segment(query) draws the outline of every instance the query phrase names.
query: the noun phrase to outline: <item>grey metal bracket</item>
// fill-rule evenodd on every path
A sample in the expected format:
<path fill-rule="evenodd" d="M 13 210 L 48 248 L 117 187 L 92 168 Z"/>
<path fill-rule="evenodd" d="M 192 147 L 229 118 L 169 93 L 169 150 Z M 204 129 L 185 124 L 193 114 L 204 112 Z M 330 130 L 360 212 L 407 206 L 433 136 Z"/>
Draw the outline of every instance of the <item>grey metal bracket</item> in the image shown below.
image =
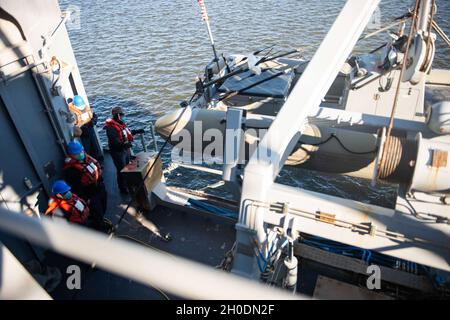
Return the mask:
<path fill-rule="evenodd" d="M 243 157 L 244 135 L 242 127 L 245 122 L 244 111 L 236 108 L 228 108 L 226 115 L 226 130 L 224 150 L 223 177 L 223 181 L 236 182 L 239 172 L 239 163 L 242 157 Z"/>

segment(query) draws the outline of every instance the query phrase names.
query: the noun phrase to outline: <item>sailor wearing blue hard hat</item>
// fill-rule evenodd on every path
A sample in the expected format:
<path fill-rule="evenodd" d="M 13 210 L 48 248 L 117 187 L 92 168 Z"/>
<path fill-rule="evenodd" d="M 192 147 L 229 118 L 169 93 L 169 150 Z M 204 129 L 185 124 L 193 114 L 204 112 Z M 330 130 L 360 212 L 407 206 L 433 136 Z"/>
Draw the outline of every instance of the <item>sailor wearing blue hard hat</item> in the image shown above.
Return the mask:
<path fill-rule="evenodd" d="M 103 218 L 106 211 L 107 199 L 107 194 L 102 175 L 101 167 L 98 161 L 85 152 L 84 147 L 77 141 L 71 141 L 67 146 L 67 150 L 68 156 L 65 160 L 63 171 L 64 177 L 78 195 L 88 202 L 91 210 L 91 214 L 94 225 L 95 228 L 101 229 L 104 227 Z"/>
<path fill-rule="evenodd" d="M 81 133 L 80 138 L 84 146 L 88 152 L 90 154 L 97 159 L 101 157 L 101 153 L 95 132 L 95 126 L 97 122 L 97 117 L 95 113 L 93 113 L 89 104 L 86 99 L 79 95 L 75 95 L 74 97 L 67 100 L 69 109 L 75 116 L 75 126 L 81 128 Z"/>
<path fill-rule="evenodd" d="M 86 124 L 92 120 L 93 116 L 93 114 L 90 107 L 81 96 L 77 95 L 75 95 L 72 99 L 68 99 L 68 106 L 70 111 L 73 112 L 76 117 L 75 124 L 80 127 Z"/>
<path fill-rule="evenodd" d="M 47 211 L 46 209 L 45 215 L 53 215 L 56 209 L 60 209 L 64 217 L 70 222 L 85 225 L 87 225 L 90 214 L 89 208 L 84 200 L 75 194 L 71 192 L 71 187 L 63 180 L 58 180 L 53 183 L 52 188 L 52 196 L 49 201 Z"/>
<path fill-rule="evenodd" d="M 73 97 L 73 103 L 78 110 L 83 111 L 86 107 L 86 105 L 83 98 L 81 96 L 77 95 Z"/>
<path fill-rule="evenodd" d="M 71 189 L 71 187 L 63 180 L 58 180 L 56 181 L 55 181 L 52 187 L 52 194 L 57 196 L 61 198 L 70 199 L 71 197 L 71 193 L 69 192 Z"/>

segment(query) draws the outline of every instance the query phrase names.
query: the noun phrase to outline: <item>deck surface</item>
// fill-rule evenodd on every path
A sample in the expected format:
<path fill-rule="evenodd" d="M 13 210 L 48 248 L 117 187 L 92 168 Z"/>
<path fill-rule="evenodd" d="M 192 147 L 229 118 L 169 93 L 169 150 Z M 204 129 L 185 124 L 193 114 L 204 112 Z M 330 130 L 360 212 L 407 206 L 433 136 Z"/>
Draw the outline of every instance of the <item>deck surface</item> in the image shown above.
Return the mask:
<path fill-rule="evenodd" d="M 221 262 L 226 252 L 231 249 L 235 240 L 235 232 L 234 225 L 229 221 L 213 216 L 209 217 L 167 208 L 162 206 L 157 206 L 153 211 L 145 213 L 145 217 L 159 227 L 163 234 L 169 232 L 172 236 L 172 241 L 166 242 L 161 240 L 129 214 L 125 214 L 124 218 L 116 232 L 117 236 L 136 243 L 166 252 L 181 257 L 214 267 Z M 92 269 L 88 266 L 72 259 L 67 258 L 53 252 L 49 252 L 45 261 L 48 265 L 60 267 L 63 278 L 57 289 L 50 294 L 56 299 L 164 299 L 161 293 L 154 289 L 99 269 Z M 108 204 L 106 216 L 115 225 L 118 221 L 131 197 L 120 194 L 117 184 L 114 164 L 109 154 L 105 152 L 105 158 L 103 162 L 103 173 L 108 194 Z M 63 272 L 71 264 L 81 265 L 82 273 L 86 275 L 82 280 L 82 290 L 67 290 L 66 285 L 67 275 Z M 167 293 L 172 298 L 177 298 Z M 131 207 L 130 212 L 135 208 Z"/>

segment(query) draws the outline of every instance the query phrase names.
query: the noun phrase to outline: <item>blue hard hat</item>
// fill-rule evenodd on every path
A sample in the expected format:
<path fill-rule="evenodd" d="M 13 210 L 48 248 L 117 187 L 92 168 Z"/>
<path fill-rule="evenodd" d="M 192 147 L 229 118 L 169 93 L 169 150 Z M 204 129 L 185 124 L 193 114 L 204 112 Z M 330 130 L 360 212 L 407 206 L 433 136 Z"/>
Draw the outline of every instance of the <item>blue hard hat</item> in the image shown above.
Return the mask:
<path fill-rule="evenodd" d="M 65 193 L 70 190 L 71 190 L 71 187 L 63 180 L 58 180 L 54 182 L 52 188 L 52 193 L 55 194 L 61 194 Z"/>
<path fill-rule="evenodd" d="M 83 110 L 85 106 L 85 104 L 84 100 L 81 96 L 77 95 L 75 96 L 74 96 L 73 100 L 73 104 L 79 109 Z"/>
<path fill-rule="evenodd" d="M 84 148 L 79 142 L 75 141 L 70 141 L 67 147 L 67 150 L 68 154 L 73 155 L 81 153 L 83 150 L 84 152 Z"/>

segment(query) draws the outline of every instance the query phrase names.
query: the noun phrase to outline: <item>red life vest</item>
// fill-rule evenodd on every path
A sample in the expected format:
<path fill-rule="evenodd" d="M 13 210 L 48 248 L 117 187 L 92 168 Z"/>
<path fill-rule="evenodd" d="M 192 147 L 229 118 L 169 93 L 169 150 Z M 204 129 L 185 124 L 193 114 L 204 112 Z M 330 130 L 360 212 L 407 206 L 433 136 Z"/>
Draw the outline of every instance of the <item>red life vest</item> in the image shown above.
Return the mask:
<path fill-rule="evenodd" d="M 89 209 L 85 201 L 73 193 L 72 196 L 69 200 L 59 198 L 55 196 L 52 196 L 49 201 L 49 205 L 47 211 L 46 209 L 45 215 L 51 215 L 55 209 L 60 208 L 63 212 L 67 214 L 66 219 L 70 222 L 81 224 L 85 223 L 89 216 Z"/>
<path fill-rule="evenodd" d="M 85 161 L 81 162 L 71 157 L 65 159 L 64 169 L 73 168 L 81 172 L 81 185 L 86 186 L 96 184 L 101 176 L 101 171 L 99 163 L 92 157 L 85 153 Z"/>
<path fill-rule="evenodd" d="M 115 129 L 121 142 L 131 142 L 134 140 L 133 136 L 131 132 L 128 128 L 126 124 L 126 123 L 121 124 L 113 119 L 109 118 L 108 118 L 105 123 L 105 128 L 112 127 Z"/>

